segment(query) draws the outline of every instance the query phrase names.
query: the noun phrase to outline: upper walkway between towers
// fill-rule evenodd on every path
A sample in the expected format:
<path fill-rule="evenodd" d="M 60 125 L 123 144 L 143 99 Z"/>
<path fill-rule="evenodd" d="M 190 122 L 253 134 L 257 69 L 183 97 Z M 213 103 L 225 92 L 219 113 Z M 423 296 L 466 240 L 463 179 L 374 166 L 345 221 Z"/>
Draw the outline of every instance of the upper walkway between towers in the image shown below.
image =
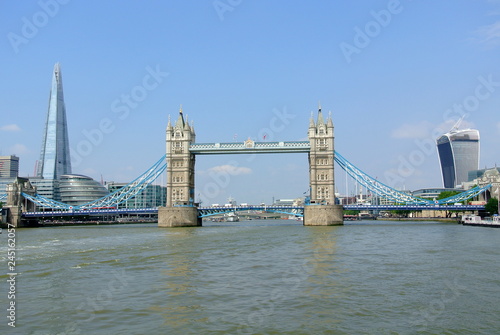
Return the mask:
<path fill-rule="evenodd" d="M 309 141 L 292 141 L 270 142 L 255 142 L 249 139 L 243 142 L 215 143 L 194 143 L 189 146 L 190 153 L 198 155 L 219 154 L 241 154 L 264 153 L 309 153 L 311 148 Z"/>

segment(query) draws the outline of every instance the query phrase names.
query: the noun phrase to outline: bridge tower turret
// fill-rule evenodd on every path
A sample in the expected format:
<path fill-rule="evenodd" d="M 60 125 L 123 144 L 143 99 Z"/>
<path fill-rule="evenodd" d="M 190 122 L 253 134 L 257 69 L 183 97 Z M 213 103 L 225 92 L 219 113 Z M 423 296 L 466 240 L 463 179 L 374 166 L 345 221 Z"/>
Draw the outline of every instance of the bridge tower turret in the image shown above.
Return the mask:
<path fill-rule="evenodd" d="M 159 227 L 200 226 L 202 221 L 198 217 L 198 211 L 194 204 L 195 191 L 195 155 L 190 152 L 189 148 L 191 143 L 195 143 L 195 135 L 194 128 L 188 124 L 187 116 L 185 120 L 181 107 L 176 123 L 172 126 L 169 118 L 168 124 L 166 130 L 166 155 L 167 171 L 166 175 L 167 181 L 167 192 L 166 207 L 159 208 L 158 215 Z"/>
<path fill-rule="evenodd" d="M 194 202 L 194 183 L 195 155 L 191 154 L 189 150 L 190 144 L 195 142 L 195 134 L 193 129 L 189 125 L 187 121 L 187 116 L 185 120 L 181 107 L 176 123 L 173 127 L 169 121 L 166 131 L 166 151 L 167 173 L 167 206 L 173 206 L 177 205 L 188 206 L 192 206 Z"/>
<path fill-rule="evenodd" d="M 312 115 L 309 123 L 308 136 L 310 143 L 309 161 L 310 185 L 310 205 L 306 205 L 304 209 L 304 225 L 336 225 L 343 224 L 343 207 L 335 204 L 334 158 L 334 128 L 331 114 L 325 122 L 320 105 L 318 111 L 317 121 L 315 122 Z"/>
<path fill-rule="evenodd" d="M 317 122 L 315 123 L 311 115 L 309 130 L 310 151 L 309 155 L 310 175 L 310 193 L 311 203 L 322 204 L 335 204 L 334 165 L 334 126 L 330 115 L 325 123 L 320 106 L 318 112 Z"/>

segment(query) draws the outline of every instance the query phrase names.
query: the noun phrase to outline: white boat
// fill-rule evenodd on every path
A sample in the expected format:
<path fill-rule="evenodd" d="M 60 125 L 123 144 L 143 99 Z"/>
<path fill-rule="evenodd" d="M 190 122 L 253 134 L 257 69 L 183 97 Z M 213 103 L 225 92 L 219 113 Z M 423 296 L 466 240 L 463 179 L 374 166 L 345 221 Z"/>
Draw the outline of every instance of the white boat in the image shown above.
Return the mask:
<path fill-rule="evenodd" d="M 237 222 L 239 221 L 239 217 L 234 213 L 229 213 L 225 215 L 225 221 L 228 222 Z"/>
<path fill-rule="evenodd" d="M 463 215 L 461 221 L 463 225 L 474 226 L 482 226 L 489 227 L 500 228 L 500 216 L 496 215 L 492 217 L 481 218 L 481 217 L 477 215 L 465 214 L 467 215 Z"/>

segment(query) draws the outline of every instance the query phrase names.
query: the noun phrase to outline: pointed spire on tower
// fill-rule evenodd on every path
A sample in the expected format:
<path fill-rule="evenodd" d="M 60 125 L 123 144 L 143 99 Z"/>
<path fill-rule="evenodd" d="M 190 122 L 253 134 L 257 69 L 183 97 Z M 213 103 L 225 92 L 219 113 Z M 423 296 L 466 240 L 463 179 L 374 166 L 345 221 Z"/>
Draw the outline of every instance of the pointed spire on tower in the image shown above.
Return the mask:
<path fill-rule="evenodd" d="M 179 115 L 175 125 L 176 127 L 180 127 L 182 130 L 184 127 L 184 119 L 182 109 L 182 105 L 180 106 Z"/>
<path fill-rule="evenodd" d="M 314 116 L 312 111 L 311 110 L 310 122 L 309 127 L 312 128 L 310 127 L 315 127 Z"/>
<path fill-rule="evenodd" d="M 169 113 L 168 117 L 168 121 L 167 128 L 168 129 L 172 128 L 171 121 L 171 116 Z"/>
<path fill-rule="evenodd" d="M 184 130 L 190 130 L 189 122 L 188 119 L 188 115 L 186 115 L 185 123 L 184 126 Z"/>
<path fill-rule="evenodd" d="M 324 124 L 324 120 L 321 109 L 321 105 L 319 105 L 318 112 L 318 114 L 317 125 Z"/>
<path fill-rule="evenodd" d="M 332 112 L 330 111 L 329 110 L 329 115 L 328 119 L 327 124 L 328 127 L 332 127 L 333 128 Z"/>

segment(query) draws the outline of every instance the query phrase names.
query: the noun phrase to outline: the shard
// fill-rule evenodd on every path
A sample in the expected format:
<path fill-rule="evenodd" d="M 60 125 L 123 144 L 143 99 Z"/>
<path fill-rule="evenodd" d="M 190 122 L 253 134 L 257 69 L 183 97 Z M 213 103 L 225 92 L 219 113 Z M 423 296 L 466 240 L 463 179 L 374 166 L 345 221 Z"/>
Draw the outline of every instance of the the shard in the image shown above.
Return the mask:
<path fill-rule="evenodd" d="M 72 173 L 71 166 L 66 113 L 63 92 L 63 86 L 60 65 L 58 62 L 54 67 L 47 115 L 39 163 L 38 162 L 37 176 L 46 179 L 59 180 L 61 175 Z"/>

